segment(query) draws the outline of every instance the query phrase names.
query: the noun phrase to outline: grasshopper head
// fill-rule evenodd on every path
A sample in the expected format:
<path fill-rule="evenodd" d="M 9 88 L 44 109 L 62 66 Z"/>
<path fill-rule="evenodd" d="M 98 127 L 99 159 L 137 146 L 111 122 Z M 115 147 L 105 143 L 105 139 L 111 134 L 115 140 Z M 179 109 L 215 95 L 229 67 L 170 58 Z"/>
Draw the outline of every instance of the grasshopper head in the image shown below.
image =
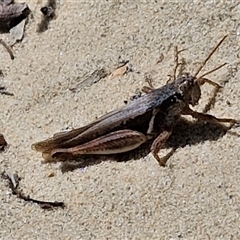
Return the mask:
<path fill-rule="evenodd" d="M 193 106 L 197 105 L 199 100 L 201 96 L 200 84 L 196 80 L 196 78 L 192 76 L 188 73 L 183 73 L 182 75 L 178 77 L 175 81 L 177 85 L 185 103 L 190 104 Z"/>

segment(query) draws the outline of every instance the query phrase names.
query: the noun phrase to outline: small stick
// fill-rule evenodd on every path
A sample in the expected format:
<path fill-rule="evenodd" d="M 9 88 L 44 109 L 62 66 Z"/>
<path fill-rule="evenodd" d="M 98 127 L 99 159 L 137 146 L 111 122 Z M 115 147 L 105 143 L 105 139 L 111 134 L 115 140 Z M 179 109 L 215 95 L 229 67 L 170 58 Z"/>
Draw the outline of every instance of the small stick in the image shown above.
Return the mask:
<path fill-rule="evenodd" d="M 11 189 L 13 195 L 17 195 L 17 197 L 26 201 L 31 202 L 37 203 L 40 207 L 44 209 L 51 210 L 56 207 L 60 207 L 63 208 L 65 207 L 64 202 L 60 202 L 54 201 L 55 202 L 37 200 L 32 198 L 29 196 L 25 196 L 25 195 L 22 191 L 18 189 L 19 183 L 21 179 L 20 178 L 17 174 L 14 174 L 11 176 L 7 174 L 5 173 L 7 172 L 2 172 L 1 175 L 2 179 L 4 179 L 8 181 L 9 188 Z"/>
<path fill-rule="evenodd" d="M 13 59 L 15 58 L 11 49 L 2 39 L 0 39 L 0 43 L 4 46 L 8 53 L 9 53 L 11 60 L 15 60 Z"/>

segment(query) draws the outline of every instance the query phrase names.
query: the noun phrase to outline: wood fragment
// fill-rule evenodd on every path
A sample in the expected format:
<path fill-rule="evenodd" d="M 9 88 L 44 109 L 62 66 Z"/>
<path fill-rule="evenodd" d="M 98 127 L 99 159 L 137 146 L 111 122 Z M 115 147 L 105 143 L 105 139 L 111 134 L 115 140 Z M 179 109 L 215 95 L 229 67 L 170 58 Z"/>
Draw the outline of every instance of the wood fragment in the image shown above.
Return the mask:
<path fill-rule="evenodd" d="M 17 195 L 17 197 L 24 200 L 24 201 L 31 202 L 38 204 L 42 209 L 48 210 L 52 210 L 57 207 L 64 208 L 65 206 L 64 202 L 60 202 L 56 201 L 53 202 L 49 201 L 43 201 L 34 199 L 29 196 L 26 196 L 22 191 L 18 189 L 21 178 L 16 173 L 12 175 L 7 174 L 5 171 L 1 173 L 1 178 L 6 180 L 10 189 L 11 189 L 13 195 Z"/>
<path fill-rule="evenodd" d="M 4 33 L 9 32 L 9 30 L 13 27 L 17 25 L 24 19 L 29 15 L 30 11 L 27 4 L 25 3 L 14 3 L 14 1 L 10 0 L 1 0 L 0 3 L 0 32 Z"/>

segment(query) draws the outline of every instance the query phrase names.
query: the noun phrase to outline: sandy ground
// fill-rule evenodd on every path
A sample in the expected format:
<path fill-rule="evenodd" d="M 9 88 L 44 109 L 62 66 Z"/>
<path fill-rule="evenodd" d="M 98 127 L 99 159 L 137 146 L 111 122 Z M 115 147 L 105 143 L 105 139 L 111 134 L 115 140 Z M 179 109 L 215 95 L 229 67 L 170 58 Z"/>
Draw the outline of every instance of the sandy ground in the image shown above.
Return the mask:
<path fill-rule="evenodd" d="M 225 85 L 216 98 L 216 104 L 210 111 L 214 116 L 240 118 L 239 100 L 240 96 L 240 28 L 239 19 L 240 5 L 238 1 L 211 1 L 188 3 L 184 1 L 117 1 L 57 1 L 57 19 L 51 22 L 48 30 L 41 34 L 36 33 L 37 25 L 41 19 L 40 8 L 45 2 L 28 0 L 28 4 L 33 14 L 26 27 L 24 40 L 14 46 L 15 61 L 11 61 L 7 52 L 0 45 L 0 68 L 5 75 L 0 81 L 14 96 L 0 95 L 1 116 L 0 121 L 1 131 L 9 144 L 8 148 L 0 154 L 0 170 L 9 173 L 17 172 L 22 179 L 19 185 L 24 192 L 34 198 L 49 201 L 64 201 L 67 208 L 44 212 L 37 204 L 27 203 L 13 196 L 3 180 L 0 181 L 0 239 L 240 239 L 240 177 L 239 128 L 234 128 L 225 134 L 220 127 L 194 123 L 179 127 L 160 154 L 164 155 L 173 144 L 178 147 L 174 155 L 168 160 L 167 167 L 160 167 L 151 154 L 146 153 L 139 157 L 130 156 L 126 162 L 111 161 L 107 160 L 84 168 L 62 173 L 60 164 L 42 164 L 41 154 L 31 150 L 31 144 L 51 136 L 57 132 L 82 126 L 111 110 L 124 105 L 123 101 L 127 99 L 145 84 L 144 76 L 151 76 L 156 87 L 164 85 L 173 69 L 173 46 L 178 45 L 180 49 L 188 48 L 180 55 L 186 60 L 188 72 L 194 72 L 201 62 L 224 35 L 229 35 L 218 51 L 213 56 L 206 67 L 204 72 L 226 62 L 227 66 L 212 74 L 210 78 Z M 116 68 L 120 60 L 129 60 L 133 70 L 122 77 L 111 80 L 105 78 L 90 87 L 74 93 L 70 91 L 83 77 L 103 67 L 110 71 Z M 202 111 L 212 93 L 212 86 L 204 85 L 202 95 L 202 99 L 196 109 Z M 8 35 L 4 34 L 0 36 L 7 41 Z"/>

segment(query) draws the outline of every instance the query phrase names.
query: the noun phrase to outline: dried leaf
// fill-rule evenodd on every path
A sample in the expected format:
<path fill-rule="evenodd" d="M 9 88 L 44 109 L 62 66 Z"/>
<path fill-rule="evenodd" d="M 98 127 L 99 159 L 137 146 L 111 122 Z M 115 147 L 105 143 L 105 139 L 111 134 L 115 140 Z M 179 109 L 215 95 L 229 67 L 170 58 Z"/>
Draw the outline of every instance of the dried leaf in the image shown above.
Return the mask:
<path fill-rule="evenodd" d="M 109 75 L 108 79 L 111 80 L 118 77 L 122 77 L 127 71 L 128 69 L 127 65 L 124 65 L 116 69 Z"/>

